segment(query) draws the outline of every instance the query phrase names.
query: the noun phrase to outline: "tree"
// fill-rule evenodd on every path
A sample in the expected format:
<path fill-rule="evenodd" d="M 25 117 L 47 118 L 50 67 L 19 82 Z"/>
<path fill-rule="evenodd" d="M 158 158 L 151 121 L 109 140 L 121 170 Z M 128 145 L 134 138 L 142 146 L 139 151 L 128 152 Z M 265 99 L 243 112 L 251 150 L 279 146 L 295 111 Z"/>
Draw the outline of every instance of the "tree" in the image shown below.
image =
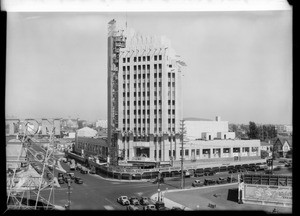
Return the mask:
<path fill-rule="evenodd" d="M 251 122 L 250 120 L 249 125 L 249 130 L 248 135 L 249 139 L 259 139 L 259 131 L 255 123 L 256 122 Z"/>
<path fill-rule="evenodd" d="M 263 159 L 269 156 L 269 153 L 267 151 L 263 150 L 261 150 L 261 158 Z"/>

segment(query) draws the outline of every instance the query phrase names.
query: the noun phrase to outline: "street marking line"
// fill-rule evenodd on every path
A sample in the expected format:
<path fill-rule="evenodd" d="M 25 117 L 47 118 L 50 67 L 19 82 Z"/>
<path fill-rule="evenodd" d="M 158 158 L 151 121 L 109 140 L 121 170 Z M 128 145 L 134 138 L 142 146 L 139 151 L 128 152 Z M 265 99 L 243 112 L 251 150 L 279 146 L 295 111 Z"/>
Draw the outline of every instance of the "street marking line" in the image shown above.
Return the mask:
<path fill-rule="evenodd" d="M 103 207 L 107 210 L 114 210 L 114 208 L 112 206 L 106 205 Z"/>

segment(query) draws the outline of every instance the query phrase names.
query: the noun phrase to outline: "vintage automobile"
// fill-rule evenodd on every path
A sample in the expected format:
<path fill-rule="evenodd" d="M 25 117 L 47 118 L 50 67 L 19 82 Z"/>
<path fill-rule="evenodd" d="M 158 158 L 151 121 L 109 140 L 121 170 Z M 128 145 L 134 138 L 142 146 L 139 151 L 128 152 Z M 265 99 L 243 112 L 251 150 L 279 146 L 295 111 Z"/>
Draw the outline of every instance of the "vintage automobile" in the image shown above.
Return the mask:
<path fill-rule="evenodd" d="M 139 200 L 135 197 L 131 197 L 129 200 L 131 205 L 139 205 L 140 204 Z"/>
<path fill-rule="evenodd" d="M 149 204 L 149 199 L 146 197 L 141 197 L 140 200 L 140 204 L 143 205 L 149 205 L 150 203 Z"/>
<path fill-rule="evenodd" d="M 145 206 L 144 205 L 143 210 L 148 211 L 157 211 L 156 206 L 152 204 L 150 204 Z"/>
<path fill-rule="evenodd" d="M 222 184 L 227 183 L 227 179 L 226 179 L 223 177 L 219 177 L 217 180 L 217 184 Z"/>
<path fill-rule="evenodd" d="M 181 208 L 179 207 L 173 207 L 172 206 L 171 211 L 185 211 Z"/>
<path fill-rule="evenodd" d="M 121 196 L 117 199 L 117 203 L 118 202 L 123 205 L 130 205 L 130 202 L 127 196 Z"/>
<path fill-rule="evenodd" d="M 75 183 L 79 184 L 83 184 L 83 180 L 79 177 L 75 177 Z"/>
<path fill-rule="evenodd" d="M 229 169 L 228 173 L 230 174 L 235 173 L 239 172 L 238 171 L 236 168 L 233 168 Z"/>
<path fill-rule="evenodd" d="M 239 181 L 234 177 L 228 176 L 227 179 L 228 184 L 229 183 L 233 183 Z"/>
<path fill-rule="evenodd" d="M 202 182 L 199 180 L 195 180 L 192 184 L 193 187 L 199 187 L 204 185 L 204 182 Z"/>
<path fill-rule="evenodd" d="M 204 185 L 215 185 L 216 183 L 216 181 L 212 179 L 204 179 Z"/>
<path fill-rule="evenodd" d="M 134 205 L 128 205 L 127 208 L 128 211 L 136 211 L 140 209 Z"/>
<path fill-rule="evenodd" d="M 68 173 L 68 174 L 72 180 L 76 178 L 75 177 L 74 173 Z"/>

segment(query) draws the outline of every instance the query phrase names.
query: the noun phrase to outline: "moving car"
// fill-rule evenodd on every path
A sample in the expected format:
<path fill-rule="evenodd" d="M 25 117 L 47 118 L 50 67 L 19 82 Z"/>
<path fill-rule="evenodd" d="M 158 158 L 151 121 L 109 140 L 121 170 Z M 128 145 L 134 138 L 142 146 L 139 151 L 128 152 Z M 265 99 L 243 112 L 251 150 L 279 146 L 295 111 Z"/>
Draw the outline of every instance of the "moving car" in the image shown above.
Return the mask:
<path fill-rule="evenodd" d="M 134 205 L 128 205 L 127 208 L 128 211 L 136 211 L 140 209 Z"/>
<path fill-rule="evenodd" d="M 135 205 L 139 205 L 140 204 L 137 198 L 136 197 L 132 197 L 129 199 L 130 203 L 130 204 Z"/>
<path fill-rule="evenodd" d="M 141 197 L 140 202 L 141 205 L 149 205 L 149 199 L 146 197 Z"/>
<path fill-rule="evenodd" d="M 226 179 L 223 177 L 219 177 L 217 180 L 217 184 L 222 184 L 227 183 L 227 179 Z"/>
<path fill-rule="evenodd" d="M 121 196 L 117 199 L 117 203 L 118 202 L 123 205 L 130 205 L 130 202 L 127 196 Z"/>
<path fill-rule="evenodd" d="M 79 184 L 83 184 L 83 180 L 79 177 L 75 177 L 75 183 Z"/>
<path fill-rule="evenodd" d="M 204 185 L 204 183 L 199 180 L 195 180 L 192 184 L 193 187 L 199 187 Z"/>
<path fill-rule="evenodd" d="M 75 177 L 74 173 L 68 173 L 68 174 L 73 181 L 75 178 Z"/>
<path fill-rule="evenodd" d="M 204 185 L 215 185 L 216 183 L 216 181 L 212 179 L 204 179 Z"/>
<path fill-rule="evenodd" d="M 150 204 L 145 206 L 144 205 L 143 210 L 148 211 L 156 211 L 157 210 L 155 206 L 156 205 Z"/>

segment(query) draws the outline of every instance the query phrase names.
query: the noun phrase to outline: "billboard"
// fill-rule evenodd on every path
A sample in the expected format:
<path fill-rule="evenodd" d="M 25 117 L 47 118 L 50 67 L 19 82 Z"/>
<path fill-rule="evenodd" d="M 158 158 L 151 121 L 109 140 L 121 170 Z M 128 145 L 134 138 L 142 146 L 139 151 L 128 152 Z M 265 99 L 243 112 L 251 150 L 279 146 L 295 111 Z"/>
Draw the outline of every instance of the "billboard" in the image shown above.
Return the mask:
<path fill-rule="evenodd" d="M 255 201 L 265 203 L 271 203 L 285 205 L 292 205 L 292 187 L 290 186 L 280 186 L 264 185 L 244 184 L 243 191 L 243 201 Z"/>

